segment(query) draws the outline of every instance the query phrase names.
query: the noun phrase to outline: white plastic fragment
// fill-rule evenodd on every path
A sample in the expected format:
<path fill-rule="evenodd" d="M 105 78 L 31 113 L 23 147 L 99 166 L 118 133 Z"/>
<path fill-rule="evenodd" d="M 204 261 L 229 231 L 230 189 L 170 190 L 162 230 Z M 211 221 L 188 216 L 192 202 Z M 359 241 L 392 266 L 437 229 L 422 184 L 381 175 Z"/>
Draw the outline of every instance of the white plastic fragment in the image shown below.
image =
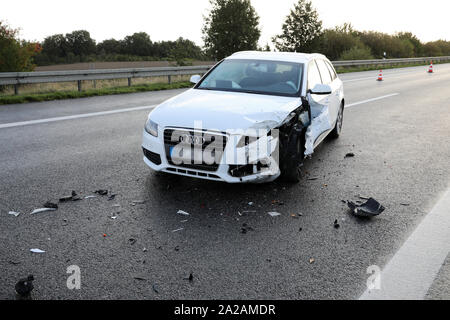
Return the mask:
<path fill-rule="evenodd" d="M 280 216 L 281 214 L 277 212 L 268 212 L 268 214 L 272 217 Z"/>
<path fill-rule="evenodd" d="M 44 253 L 46 252 L 40 249 L 34 248 L 36 249 L 30 249 L 31 252 L 36 253 Z"/>
<path fill-rule="evenodd" d="M 54 208 L 39 208 L 34 210 L 29 214 L 35 214 L 48 211 L 56 211 L 56 209 Z"/>
<path fill-rule="evenodd" d="M 189 216 L 190 214 L 182 210 L 178 210 L 178 212 L 177 213 L 182 215 Z"/>
<path fill-rule="evenodd" d="M 10 211 L 9 210 L 8 214 L 13 215 L 16 217 L 19 216 L 20 212 Z"/>
<path fill-rule="evenodd" d="M 180 231 L 185 229 L 183 228 L 178 228 L 180 229 L 172 230 L 173 233 Z"/>
<path fill-rule="evenodd" d="M 89 196 L 85 196 L 84 199 L 88 199 L 95 198 L 98 196 L 91 195 Z"/>
<path fill-rule="evenodd" d="M 115 220 L 116 218 L 117 220 L 117 216 L 111 216 L 111 219 Z"/>

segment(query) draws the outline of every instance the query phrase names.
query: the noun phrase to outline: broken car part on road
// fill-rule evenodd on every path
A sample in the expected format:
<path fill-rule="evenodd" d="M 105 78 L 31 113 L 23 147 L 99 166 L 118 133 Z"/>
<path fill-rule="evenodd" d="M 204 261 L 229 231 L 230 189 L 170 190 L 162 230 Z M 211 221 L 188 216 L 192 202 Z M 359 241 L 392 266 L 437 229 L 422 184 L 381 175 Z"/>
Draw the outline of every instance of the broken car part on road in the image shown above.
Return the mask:
<path fill-rule="evenodd" d="M 349 201 L 347 203 L 348 207 L 349 207 L 354 215 L 361 217 L 367 217 L 365 218 L 377 216 L 382 213 L 385 209 L 379 202 L 372 198 L 369 198 L 369 200 L 363 204 L 359 205 L 354 203 L 355 202 Z"/>

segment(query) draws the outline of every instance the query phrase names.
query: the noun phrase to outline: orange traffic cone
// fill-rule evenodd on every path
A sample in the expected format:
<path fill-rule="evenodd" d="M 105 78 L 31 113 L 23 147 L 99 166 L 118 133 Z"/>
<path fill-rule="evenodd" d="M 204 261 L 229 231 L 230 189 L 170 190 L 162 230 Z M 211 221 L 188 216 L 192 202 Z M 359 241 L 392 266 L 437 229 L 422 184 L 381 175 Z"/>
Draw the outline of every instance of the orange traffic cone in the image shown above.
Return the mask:
<path fill-rule="evenodd" d="M 378 81 L 383 81 L 382 70 L 380 70 L 379 73 L 377 80 Z"/>
<path fill-rule="evenodd" d="M 431 60 L 430 65 L 428 71 L 428 73 L 433 73 L 433 64 Z"/>

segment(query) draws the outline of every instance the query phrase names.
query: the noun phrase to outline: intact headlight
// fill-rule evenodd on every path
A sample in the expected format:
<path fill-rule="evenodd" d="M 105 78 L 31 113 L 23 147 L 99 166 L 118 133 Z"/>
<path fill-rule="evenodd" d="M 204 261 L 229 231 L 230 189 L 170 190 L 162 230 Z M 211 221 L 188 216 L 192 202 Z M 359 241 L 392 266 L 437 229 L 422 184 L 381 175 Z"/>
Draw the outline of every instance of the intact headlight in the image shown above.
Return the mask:
<path fill-rule="evenodd" d="M 148 119 L 145 125 L 145 131 L 155 137 L 158 137 L 158 125 L 154 122 L 152 120 Z"/>

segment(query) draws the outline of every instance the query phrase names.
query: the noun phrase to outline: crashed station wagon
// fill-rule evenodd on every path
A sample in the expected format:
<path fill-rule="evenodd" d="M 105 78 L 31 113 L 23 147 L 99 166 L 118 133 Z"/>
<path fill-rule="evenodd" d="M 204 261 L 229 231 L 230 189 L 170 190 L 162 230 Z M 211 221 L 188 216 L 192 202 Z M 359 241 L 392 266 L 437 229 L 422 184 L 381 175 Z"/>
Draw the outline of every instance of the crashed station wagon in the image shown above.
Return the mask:
<path fill-rule="evenodd" d="M 280 177 L 292 182 L 299 182 L 299 171 L 304 159 L 312 155 L 316 147 L 329 135 L 335 138 L 339 137 L 343 125 L 344 102 L 343 84 L 329 60 L 321 54 L 312 54 L 249 51 L 236 53 L 219 62 L 202 77 L 198 75 L 190 77 L 194 87 L 162 103 L 150 112 L 144 128 L 142 146 L 144 154 L 144 161 L 152 170 L 191 177 L 235 183 L 272 181 Z"/>

